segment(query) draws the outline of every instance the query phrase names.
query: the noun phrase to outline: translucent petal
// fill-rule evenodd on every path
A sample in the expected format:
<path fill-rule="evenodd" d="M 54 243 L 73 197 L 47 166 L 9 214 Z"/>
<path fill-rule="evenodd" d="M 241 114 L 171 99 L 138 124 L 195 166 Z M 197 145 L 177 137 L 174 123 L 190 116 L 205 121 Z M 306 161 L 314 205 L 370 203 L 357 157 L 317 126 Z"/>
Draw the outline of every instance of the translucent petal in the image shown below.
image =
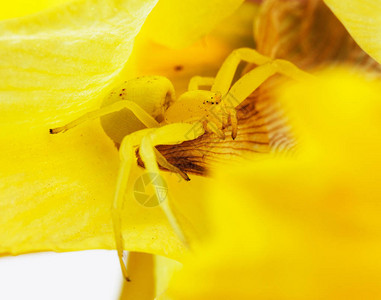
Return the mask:
<path fill-rule="evenodd" d="M 336 0 L 324 0 L 324 1 L 336 15 L 344 25 L 352 36 L 363 49 L 371 56 L 381 64 L 381 0 L 350 0 L 346 1 Z"/>
<path fill-rule="evenodd" d="M 182 264 L 174 260 L 165 257 L 159 256 L 155 256 L 154 259 L 154 265 L 156 285 L 156 297 L 159 297 L 160 300 L 164 300 L 165 299 L 164 295 L 161 299 L 160 296 L 164 294 L 168 287 L 169 282 L 172 277 L 174 273 L 182 268 Z"/>
<path fill-rule="evenodd" d="M 381 65 L 366 54 L 357 44 L 350 35 L 347 30 L 322 0 L 306 1 L 297 1 L 267 0 L 261 7 L 261 12 L 255 27 L 255 32 L 256 46 L 257 50 L 263 54 L 288 60 L 305 70 L 312 71 L 326 66 L 332 64 L 340 64 L 351 65 L 353 69 L 360 69 L 379 77 L 381 73 Z"/>

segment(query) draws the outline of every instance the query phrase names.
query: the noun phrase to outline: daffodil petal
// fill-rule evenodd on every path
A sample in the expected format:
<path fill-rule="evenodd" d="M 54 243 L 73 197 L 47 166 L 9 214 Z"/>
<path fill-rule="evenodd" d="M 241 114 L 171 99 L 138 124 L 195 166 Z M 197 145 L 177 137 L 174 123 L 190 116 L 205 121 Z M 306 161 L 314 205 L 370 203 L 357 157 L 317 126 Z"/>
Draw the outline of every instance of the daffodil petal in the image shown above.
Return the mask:
<path fill-rule="evenodd" d="M 167 0 L 160 0 L 158 4 L 152 12 L 145 25 L 143 30 L 156 42 L 174 48 L 179 48 L 190 45 L 212 29 L 225 18 L 234 12 L 243 2 L 243 0 L 227 0 L 223 1 L 213 0 L 191 0 L 187 1 Z"/>
<path fill-rule="evenodd" d="M 323 0 L 331 9 L 344 25 L 355 40 L 367 53 L 380 63 L 381 63 L 381 0 L 350 0 L 346 1 L 336 0 Z"/>

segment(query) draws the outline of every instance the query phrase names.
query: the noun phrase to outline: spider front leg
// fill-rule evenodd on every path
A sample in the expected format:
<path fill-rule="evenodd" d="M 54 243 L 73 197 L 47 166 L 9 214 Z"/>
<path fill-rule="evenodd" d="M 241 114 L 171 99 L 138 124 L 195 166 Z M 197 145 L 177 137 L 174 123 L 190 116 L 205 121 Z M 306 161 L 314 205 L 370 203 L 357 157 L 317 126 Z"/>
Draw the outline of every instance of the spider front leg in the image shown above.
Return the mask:
<path fill-rule="evenodd" d="M 188 176 L 183 172 L 168 162 L 153 146 L 161 144 L 178 144 L 184 141 L 194 139 L 200 136 L 204 133 L 201 123 L 188 124 L 186 123 L 176 123 L 157 128 L 144 129 L 133 133 L 125 137 L 122 142 L 119 150 L 121 163 L 120 165 L 117 183 L 112 210 L 112 217 L 114 229 L 114 235 L 120 264 L 123 275 L 128 282 L 129 280 L 126 266 L 123 260 L 123 253 L 124 245 L 122 231 L 121 213 L 123 204 L 124 197 L 132 164 L 136 161 L 135 148 L 140 145 L 139 153 L 150 176 L 152 181 L 156 183 L 154 187 L 157 199 L 161 199 L 161 195 L 158 187 L 163 186 L 164 179 L 161 175 L 158 167 L 158 163 L 171 171 L 178 172 L 185 180 L 189 180 Z M 164 198 L 160 205 L 175 233 L 184 244 L 187 245 L 185 237 L 169 204 L 169 197 L 167 192 Z"/>
<path fill-rule="evenodd" d="M 142 140 L 139 152 L 146 168 L 150 175 L 152 180 L 158 183 L 155 187 L 155 192 L 158 199 L 162 198 L 158 187 L 164 186 L 164 180 L 160 173 L 157 161 L 157 157 L 155 154 L 155 146 L 160 144 L 171 145 L 178 144 L 188 140 L 193 140 L 200 136 L 204 133 L 203 127 L 201 123 L 197 122 L 193 124 L 181 123 L 170 124 L 157 129 L 153 130 L 146 136 Z M 164 193 L 164 198 L 161 203 L 160 206 L 167 218 L 172 228 L 181 241 L 187 246 L 187 241 L 180 226 L 175 217 L 169 204 L 169 193 Z"/>
<path fill-rule="evenodd" d="M 55 134 L 66 131 L 72 128 L 77 126 L 86 121 L 96 119 L 101 117 L 121 110 L 126 108 L 133 112 L 136 117 L 145 125 L 150 128 L 151 127 L 158 127 L 159 123 L 136 103 L 132 101 L 126 100 L 122 100 L 96 110 L 87 113 L 75 120 L 61 127 L 54 128 L 49 130 L 51 134 Z"/>
<path fill-rule="evenodd" d="M 165 168 L 174 173 L 178 173 L 184 180 L 189 181 L 190 181 L 190 179 L 187 174 L 178 168 L 168 162 L 166 158 L 154 147 L 153 148 L 158 164 Z"/>
<path fill-rule="evenodd" d="M 114 233 L 115 242 L 119 260 L 121 268 L 124 278 L 128 281 L 130 281 L 128 275 L 126 266 L 123 260 L 123 252 L 124 246 L 122 232 L 121 212 L 122 210 L 124 197 L 132 165 L 135 161 L 135 147 L 139 144 L 141 140 L 151 129 L 144 129 L 129 135 L 124 138 L 122 142 L 119 150 L 120 158 L 120 164 L 116 187 L 112 209 L 112 217 Z"/>
<path fill-rule="evenodd" d="M 66 131 L 80 124 L 85 121 L 103 117 L 110 114 L 112 115 L 101 120 L 104 131 L 118 144 L 120 144 L 124 136 L 141 129 L 145 126 L 149 128 L 155 127 L 159 127 L 159 121 L 166 108 L 174 101 L 174 89 L 172 84 L 167 78 L 160 76 L 143 76 L 125 81 L 110 91 L 103 100 L 101 108 L 87 113 L 75 120 L 61 127 L 50 129 L 50 133 L 53 134 Z M 136 123 L 136 117 L 140 122 Z"/>
<path fill-rule="evenodd" d="M 220 92 L 223 96 L 227 93 L 230 87 L 232 82 L 238 66 L 241 61 L 243 61 L 259 65 L 265 64 L 273 60 L 269 57 L 263 55 L 253 49 L 247 48 L 240 48 L 235 50 L 226 58 L 218 72 L 215 78 L 214 83 L 212 86 L 211 91 L 216 92 Z"/>

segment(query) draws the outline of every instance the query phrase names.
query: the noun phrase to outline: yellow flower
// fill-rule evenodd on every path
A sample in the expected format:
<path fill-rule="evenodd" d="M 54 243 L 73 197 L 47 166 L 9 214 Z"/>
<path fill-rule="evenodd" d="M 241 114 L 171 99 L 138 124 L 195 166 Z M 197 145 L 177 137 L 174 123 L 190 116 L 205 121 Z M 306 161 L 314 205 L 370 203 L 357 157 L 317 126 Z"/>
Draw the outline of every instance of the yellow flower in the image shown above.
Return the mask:
<path fill-rule="evenodd" d="M 177 1 L 163 0 L 154 8 L 156 1 L 128 1 L 95 0 L 76 2 L 33 17 L 0 23 L 0 109 L 2 116 L 0 123 L 1 157 L 0 227 L 8 229 L 0 232 L 0 254 L 14 254 L 45 250 L 64 251 L 99 248 L 114 249 L 110 215 L 110 209 L 119 162 L 117 150 L 96 121 L 54 138 L 48 135 L 48 129 L 55 124 L 62 124 L 99 106 L 102 99 L 114 84 L 121 79 L 149 73 L 166 75 L 179 86 L 178 92 L 184 89 L 186 80 L 192 75 L 213 75 L 223 59 L 232 49 L 220 35 L 202 42 L 184 50 L 168 50 L 165 46 L 182 47 L 196 40 L 235 9 L 243 1 L 196 1 L 188 7 L 179 6 Z M 264 263 L 253 252 L 267 251 L 267 235 L 258 226 L 265 224 L 265 229 L 274 234 L 274 246 L 285 245 L 292 255 L 294 249 L 302 252 L 315 243 L 293 249 L 289 241 L 303 241 L 305 235 L 316 231 L 293 232 L 294 227 L 284 226 L 283 231 L 276 231 L 283 224 L 264 209 L 264 216 L 257 210 L 258 203 L 225 204 L 233 198 L 231 189 L 224 194 L 226 183 L 235 179 L 222 174 L 217 181 L 194 176 L 191 183 L 180 182 L 175 176 L 166 176 L 170 191 L 176 196 L 176 208 L 180 216 L 180 223 L 193 243 L 203 236 L 209 223 L 204 216 L 204 212 L 214 215 L 215 234 L 209 245 L 201 246 L 197 255 L 205 267 L 215 263 L 209 270 L 213 274 L 219 267 L 232 266 L 241 274 L 240 266 L 257 266 L 255 262 Z M 275 192 L 269 195 L 275 206 L 281 204 L 273 180 L 282 170 L 279 166 L 291 171 L 296 166 L 294 179 L 297 183 L 306 185 L 297 168 L 313 170 L 312 188 L 320 189 L 318 183 L 325 182 L 323 174 L 316 172 L 316 165 L 331 155 L 323 141 L 334 124 L 345 139 L 347 127 L 338 125 L 334 108 L 325 106 L 327 112 L 333 113 L 324 126 L 314 121 L 313 115 L 308 119 L 313 125 L 306 127 L 294 117 L 296 130 L 308 141 L 310 152 L 299 165 L 285 161 L 266 164 L 251 165 L 245 170 L 232 173 L 245 184 L 238 194 L 247 200 L 252 198 L 254 182 L 263 183 L 263 196 L 259 188 L 255 199 L 265 199 L 265 192 Z M 184 248 L 171 229 L 160 208 L 146 209 L 133 199 L 133 190 L 129 189 L 123 214 L 123 231 L 127 249 L 163 255 L 178 259 L 184 253 Z M 304 67 L 316 67 L 325 62 L 339 60 L 333 50 L 324 52 L 330 59 L 320 60 L 313 56 L 317 52 L 309 51 L 318 43 L 308 39 L 307 48 L 300 47 L 293 53 L 281 52 L 284 40 L 275 36 L 272 44 L 268 28 L 257 33 L 257 46 L 265 54 L 275 56 L 290 55 L 289 59 Z M 268 118 L 260 114 L 259 121 L 245 123 L 263 129 L 264 133 L 258 142 L 258 153 L 268 153 L 276 147 L 280 137 L 287 141 L 286 147 L 291 148 L 292 139 L 282 123 L 281 131 L 272 129 Z M 224 150 L 212 155 L 202 155 L 208 167 L 216 160 L 225 160 L 242 153 L 230 145 L 207 136 L 193 143 L 201 143 L 201 150 L 217 143 Z M 253 236 L 265 245 L 260 249 L 253 247 L 242 253 L 241 259 L 225 253 L 228 264 L 219 264 L 215 251 L 243 249 L 242 239 Z M 270 81 L 255 93 L 250 104 L 258 109 L 267 105 L 266 100 L 277 100 L 270 88 L 275 81 Z M 170 147 L 161 149 L 170 162 L 190 157 L 189 151 L 194 151 L 194 144 L 190 143 L 176 152 Z M 207 186 L 215 186 L 220 194 L 221 209 L 206 207 Z M 329 141 L 338 169 L 350 160 L 339 151 L 342 143 L 332 137 Z M 179 277 L 168 293 L 181 298 L 188 283 Z M 195 258 L 191 257 L 186 264 L 184 278 L 199 275 L 199 265 L 189 266 Z M 205 174 L 199 167 L 201 162 L 198 156 L 195 161 L 188 162 L 189 172 Z M 231 219 L 241 230 L 237 235 L 225 217 L 229 209 L 236 217 Z M 216 290 L 200 283 L 193 291 L 195 295 L 210 290 L 212 295 Z M 334 219 L 319 203 L 311 203 L 305 210 L 315 212 L 317 208 Z M 297 281 L 292 282 L 291 277 L 288 284 L 296 296 L 302 295 Z M 374 91 L 364 83 L 356 93 L 367 91 L 367 99 L 374 97 Z M 277 257 L 271 270 L 276 269 L 276 262 L 286 264 L 293 261 L 282 260 L 284 254 L 275 252 Z M 252 228 L 245 228 L 250 222 L 249 212 L 259 217 Z M 287 38 L 299 41 L 303 35 L 296 31 Z M 303 86 L 301 91 L 296 87 L 295 98 L 306 94 Z M 319 239 L 331 246 L 329 238 L 322 234 Z M 300 257 L 302 262 L 311 263 L 311 256 Z M 207 61 L 198 60 L 207 48 L 207 52 Z M 328 82 L 323 81 L 319 87 L 333 88 Z M 136 178 L 142 173 L 137 168 L 131 177 Z M 351 243 L 364 251 L 363 243 Z M 311 135 L 303 132 L 302 128 L 311 128 Z M 228 245 L 220 234 L 232 239 Z M 132 46 L 135 35 L 137 39 L 133 53 Z M 279 33 L 286 28 L 279 28 L 273 32 Z M 166 62 L 162 65 L 158 63 L 164 57 Z M 319 91 L 312 83 L 310 89 Z M 323 243 L 323 254 L 328 255 Z M 338 254 L 333 253 L 330 259 L 336 258 Z M 153 266 L 148 264 L 144 268 L 148 270 Z M 329 130 L 319 131 L 326 125 Z M 303 53 L 306 59 L 298 60 Z M 357 80 L 347 80 L 357 85 Z M 251 190 L 245 190 L 249 182 Z M 244 120 L 244 109 L 240 121 Z M 346 193 L 339 189 L 338 194 Z M 321 223 L 312 223 L 312 227 Z"/>
<path fill-rule="evenodd" d="M 381 298 L 381 202 L 381 174 L 380 141 L 381 120 L 380 85 L 348 74 L 348 70 L 321 73 L 321 79 L 307 84 L 288 87 L 281 91 L 279 98 L 287 109 L 301 141 L 299 155 L 291 158 L 280 158 L 254 163 L 241 167 L 222 168 L 215 174 L 208 209 L 213 225 L 210 239 L 195 248 L 195 253 L 187 258 L 182 269 L 173 278 L 165 299 L 374 299 Z"/>
<path fill-rule="evenodd" d="M 340 251 L 346 256 L 336 265 L 332 264 L 333 271 L 327 275 L 344 277 L 343 264 L 347 262 L 352 278 L 342 280 L 360 287 L 355 299 L 366 298 L 367 285 L 352 273 L 358 269 L 365 274 L 373 259 L 380 260 L 377 255 L 379 236 L 374 237 L 375 243 L 367 248 L 367 241 L 351 239 L 352 228 L 348 227 L 349 243 L 372 254 L 369 260 L 364 262 L 364 267 L 349 263 L 356 251 L 343 245 L 337 252 L 328 253 L 332 244 L 329 239 L 338 229 L 334 227 L 335 217 L 338 224 L 342 222 L 339 208 L 346 205 L 346 194 L 355 198 L 361 192 L 353 191 L 357 186 L 351 182 L 366 178 L 366 171 L 351 177 L 348 171 L 343 171 L 347 165 L 352 166 L 354 157 L 359 162 L 364 158 L 370 164 L 369 157 L 363 155 L 364 151 L 372 157 L 379 153 L 379 144 L 370 145 L 369 150 L 347 146 L 355 134 L 354 129 L 358 129 L 358 142 L 364 133 L 363 123 L 368 122 L 367 113 L 362 114 L 356 102 L 349 106 L 345 103 L 358 97 L 366 100 L 360 107 L 371 112 L 377 103 L 376 96 L 380 88 L 361 79 L 352 77 L 347 74 L 360 70 L 365 71 L 367 77 L 380 77 L 380 65 L 365 55 L 323 3 L 316 1 L 297 1 L 289 2 L 270 0 L 264 2 L 256 27 L 257 48 L 263 53 L 287 59 L 304 68 L 314 69 L 341 64 L 351 66 L 340 72 L 318 74 L 323 81 L 288 91 L 287 104 L 295 98 L 300 100 L 297 105 L 287 108 L 287 116 L 293 120 L 293 132 L 299 143 L 299 158 L 288 161 L 278 160 L 271 163 L 254 163 L 249 166 L 235 168 L 231 176 L 226 175 L 227 165 L 220 169 L 216 181 L 212 181 L 213 192 L 209 193 L 214 200 L 206 211 L 213 215 L 217 228 L 215 232 L 216 240 L 212 235 L 210 243 L 201 244 L 195 257 L 188 258 L 183 272 L 173 283 L 169 293 L 173 299 L 192 298 L 242 298 L 247 291 L 250 300 L 254 293 L 264 291 L 259 284 L 251 289 L 254 274 L 250 267 L 255 263 L 266 265 L 266 260 L 255 256 L 258 251 L 273 251 L 277 244 L 283 243 L 282 234 L 287 238 L 294 236 L 304 243 L 288 248 L 302 256 L 297 263 L 315 266 L 314 261 L 320 257 L 302 253 L 316 241 L 323 244 L 318 246 L 325 251 L 322 255 L 330 258 L 340 256 Z M 308 229 L 303 236 L 293 227 L 287 227 L 282 231 L 284 216 L 270 215 L 262 207 L 254 214 L 246 202 L 256 200 L 255 196 L 259 197 L 257 201 L 267 201 L 283 208 L 288 202 L 303 213 L 315 214 L 317 219 L 328 215 L 331 223 L 315 225 L 327 227 L 324 234 Z M 320 271 L 312 268 L 303 272 L 301 265 L 292 275 L 283 266 L 289 262 L 286 254 L 279 253 L 279 265 L 285 278 L 290 275 L 290 280 L 274 282 L 291 286 L 283 291 L 286 299 L 309 299 L 313 290 L 308 288 L 314 284 L 314 279 L 319 280 L 328 291 L 327 297 L 335 298 L 335 291 L 342 296 L 345 292 L 337 290 L 340 281 L 332 279 L 332 285 L 309 272 Z M 249 235 L 260 234 L 262 224 L 251 222 L 256 216 L 262 220 L 264 225 L 270 228 L 275 241 L 272 245 L 263 237 L 264 243 L 268 243 L 256 252 L 255 246 L 241 254 Z M 260 88 L 251 99 L 258 105 L 280 101 L 280 96 L 273 91 L 280 81 L 275 77 Z M 163 277 L 170 275 L 162 269 L 168 269 L 172 262 L 163 262 L 163 258 L 156 258 L 157 296 L 167 288 Z M 367 204 L 362 207 L 362 215 L 373 215 L 364 226 L 371 230 L 379 218 L 379 208 Z M 349 201 L 348 210 L 343 212 L 344 218 L 351 219 L 351 212 L 361 207 L 361 197 L 354 201 Z M 346 114 L 357 109 L 361 117 L 353 126 L 347 121 Z M 237 210 L 235 221 L 246 218 L 238 228 L 231 224 L 231 218 L 226 214 Z M 379 279 L 380 270 L 378 265 L 373 273 L 367 275 L 371 285 Z M 325 197 L 339 198 L 343 200 L 332 208 Z M 308 221 L 298 219 L 292 214 L 289 221 L 308 226 Z M 304 287 L 299 280 L 305 274 L 311 274 L 306 280 L 310 286 Z M 379 124 L 373 124 L 373 136 L 378 136 Z M 242 198 L 247 201 L 235 209 L 234 205 Z M 380 192 L 375 184 L 371 189 L 379 198 Z M 224 214 L 214 207 L 220 203 L 223 207 Z M 380 181 L 372 173 L 369 177 L 374 182 Z M 276 270 L 276 265 L 267 273 L 276 277 L 272 270 Z M 239 287 L 235 290 L 223 289 L 235 285 Z M 285 182 L 276 189 L 279 178 Z M 357 188 L 365 193 L 366 184 Z M 369 289 L 369 293 L 377 294 L 377 289 Z M 232 269 L 232 273 L 221 271 L 225 268 Z M 263 294 L 272 300 L 271 293 Z M 240 266 L 247 266 L 248 274 Z M 351 151 L 344 155 L 343 148 Z M 225 273 L 229 273 L 229 277 L 221 277 Z M 300 116 L 305 116 L 305 120 L 300 120 Z M 277 227 L 273 224 L 279 224 L 279 234 Z M 363 222 L 355 218 L 354 222 Z M 255 278 L 254 283 L 261 279 Z M 306 175 L 301 174 L 306 169 Z M 337 207 L 339 212 L 333 212 Z"/>
<path fill-rule="evenodd" d="M 0 23 L 0 109 L 1 113 L 0 128 L 1 151 L 0 160 L 1 169 L 0 194 L 0 227 L 7 229 L 0 231 L 0 254 L 18 254 L 37 251 L 65 251 L 89 249 L 115 249 L 110 213 L 119 163 L 118 152 L 113 143 L 105 134 L 98 122 L 91 122 L 77 129 L 59 136 L 49 136 L 49 128 L 69 121 L 85 112 L 99 107 L 103 98 L 114 85 L 123 78 L 136 76 L 133 70 L 138 59 L 128 62 L 135 37 L 152 9 L 155 16 L 139 38 L 141 43 L 149 43 L 148 36 L 159 35 L 164 24 L 178 46 L 195 40 L 238 7 L 242 0 L 228 1 L 217 6 L 215 1 L 192 1 L 193 5 L 179 8 L 176 1 L 162 0 L 156 5 L 156 0 L 132 1 L 92 0 L 69 3 L 38 14 Z M 127 192 L 123 221 L 126 249 L 155 253 L 177 258 L 183 253 L 184 247 L 173 232 L 159 207 L 147 209 L 135 201 L 132 189 Z M 187 215 L 183 219 L 185 231 L 192 236 L 204 231 L 202 217 L 199 213 L 202 206 L 202 197 L 197 197 L 206 181 L 192 177 L 192 183 L 178 183 L 178 177 L 168 175 L 167 183 L 171 192 L 185 195 L 177 202 L 180 214 Z M 212 53 L 219 53 L 213 61 L 213 65 L 219 65 L 224 56 L 217 51 L 218 37 L 211 47 L 200 47 L 201 42 L 189 50 L 199 53 L 207 49 Z M 131 178 L 137 178 L 142 172 L 136 168 Z M 161 16 L 175 15 L 162 24 Z M 181 29 L 175 27 L 179 17 L 182 21 Z M 230 51 L 225 47 L 224 52 Z"/>

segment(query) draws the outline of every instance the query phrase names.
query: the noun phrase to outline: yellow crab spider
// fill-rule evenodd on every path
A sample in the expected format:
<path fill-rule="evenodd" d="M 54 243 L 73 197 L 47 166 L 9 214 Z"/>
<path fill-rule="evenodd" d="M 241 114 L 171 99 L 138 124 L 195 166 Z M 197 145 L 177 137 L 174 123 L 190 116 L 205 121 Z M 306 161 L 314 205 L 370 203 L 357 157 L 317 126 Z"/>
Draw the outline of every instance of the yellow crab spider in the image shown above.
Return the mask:
<path fill-rule="evenodd" d="M 175 101 L 173 84 L 166 78 L 159 76 L 145 76 L 127 81 L 112 91 L 104 101 L 103 105 L 100 109 L 90 112 L 60 128 L 49 129 L 52 134 L 63 132 L 78 125 L 87 120 L 100 118 L 106 132 L 119 146 L 120 160 L 121 160 L 112 210 L 112 215 L 116 246 L 121 267 L 124 277 L 128 280 L 127 270 L 123 258 L 124 245 L 121 230 L 121 212 L 123 199 L 132 165 L 136 159 L 135 150 L 139 147 L 139 153 L 146 169 L 152 178 L 160 184 L 163 180 L 159 171 L 158 164 L 172 172 L 179 173 L 185 180 L 189 180 L 188 176 L 181 170 L 169 163 L 166 159 L 154 146 L 161 145 L 170 145 L 179 144 L 185 141 L 195 139 L 206 132 L 212 132 L 218 135 L 221 139 L 225 138 L 224 129 L 230 120 L 232 128 L 231 137 L 235 139 L 237 132 L 237 120 L 235 108 L 243 101 L 267 79 L 276 73 L 283 74 L 297 80 L 308 79 L 311 75 L 299 69 L 288 61 L 270 58 L 262 55 L 253 49 L 241 48 L 233 51 L 223 63 L 215 78 L 195 76 L 190 80 L 188 90 Z M 177 235 L 186 245 L 186 240 L 178 223 L 170 207 L 167 193 L 164 200 L 160 205 L 168 220 Z M 240 61 L 252 63 L 258 66 L 239 79 L 232 85 L 233 78 Z M 210 86 L 211 90 L 200 90 L 201 86 Z M 113 123 L 112 130 L 107 127 L 107 123 Z M 155 187 L 155 192 L 159 200 L 159 191 Z"/>

